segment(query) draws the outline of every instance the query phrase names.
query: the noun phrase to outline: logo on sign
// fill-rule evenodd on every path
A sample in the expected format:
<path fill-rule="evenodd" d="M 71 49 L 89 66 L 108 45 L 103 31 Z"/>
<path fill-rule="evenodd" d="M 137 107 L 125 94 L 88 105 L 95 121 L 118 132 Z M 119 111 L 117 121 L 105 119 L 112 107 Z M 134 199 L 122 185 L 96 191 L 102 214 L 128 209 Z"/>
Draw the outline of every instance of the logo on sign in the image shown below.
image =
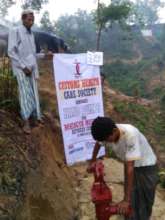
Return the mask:
<path fill-rule="evenodd" d="M 80 62 L 77 61 L 77 58 L 74 63 L 75 65 L 75 77 L 80 77 L 81 76 L 80 67 Z"/>

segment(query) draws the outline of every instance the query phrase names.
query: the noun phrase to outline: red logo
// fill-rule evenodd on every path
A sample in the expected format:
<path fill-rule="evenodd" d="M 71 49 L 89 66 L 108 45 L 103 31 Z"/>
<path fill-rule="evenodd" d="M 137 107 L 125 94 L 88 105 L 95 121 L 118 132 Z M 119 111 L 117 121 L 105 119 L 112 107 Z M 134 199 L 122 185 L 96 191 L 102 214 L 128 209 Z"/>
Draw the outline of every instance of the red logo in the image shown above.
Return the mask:
<path fill-rule="evenodd" d="M 81 76 L 80 67 L 80 62 L 77 61 L 77 58 L 74 63 L 75 65 L 75 71 L 76 69 L 75 73 L 75 77 L 80 77 Z"/>

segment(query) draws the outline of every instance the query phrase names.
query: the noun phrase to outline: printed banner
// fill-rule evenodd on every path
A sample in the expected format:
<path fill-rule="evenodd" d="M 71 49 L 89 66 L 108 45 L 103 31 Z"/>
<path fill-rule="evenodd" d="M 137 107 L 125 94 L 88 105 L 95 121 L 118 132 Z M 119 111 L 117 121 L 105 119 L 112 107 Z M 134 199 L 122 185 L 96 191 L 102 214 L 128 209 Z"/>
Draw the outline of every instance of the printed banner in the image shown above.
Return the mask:
<path fill-rule="evenodd" d="M 71 165 L 76 162 L 83 161 L 91 159 L 93 149 L 95 142 L 92 137 L 90 129 L 93 119 L 99 116 L 103 116 L 103 106 L 102 95 L 101 80 L 100 75 L 99 66 L 93 65 L 87 65 L 87 54 L 55 54 L 53 59 L 54 67 L 54 71 L 56 90 L 57 95 L 59 112 L 63 137 L 66 158 L 67 164 Z M 105 154 L 104 149 L 105 148 L 101 148 L 99 155 L 100 156 Z"/>

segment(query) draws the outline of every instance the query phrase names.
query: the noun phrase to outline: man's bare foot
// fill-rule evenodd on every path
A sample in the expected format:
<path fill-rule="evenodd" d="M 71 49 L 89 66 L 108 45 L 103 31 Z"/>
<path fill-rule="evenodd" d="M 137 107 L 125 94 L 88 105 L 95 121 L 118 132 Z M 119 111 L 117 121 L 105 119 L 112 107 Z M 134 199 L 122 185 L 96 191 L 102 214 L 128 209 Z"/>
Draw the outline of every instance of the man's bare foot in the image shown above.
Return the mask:
<path fill-rule="evenodd" d="M 41 125 L 41 128 L 44 124 L 44 120 L 42 119 L 37 119 L 35 122 L 34 128 L 35 127 L 40 127 Z"/>
<path fill-rule="evenodd" d="M 37 120 L 38 124 L 44 124 L 44 121 L 42 117 L 41 119 L 39 119 Z"/>
<path fill-rule="evenodd" d="M 29 121 L 28 120 L 24 122 L 23 130 L 25 134 L 29 135 L 31 132 Z"/>

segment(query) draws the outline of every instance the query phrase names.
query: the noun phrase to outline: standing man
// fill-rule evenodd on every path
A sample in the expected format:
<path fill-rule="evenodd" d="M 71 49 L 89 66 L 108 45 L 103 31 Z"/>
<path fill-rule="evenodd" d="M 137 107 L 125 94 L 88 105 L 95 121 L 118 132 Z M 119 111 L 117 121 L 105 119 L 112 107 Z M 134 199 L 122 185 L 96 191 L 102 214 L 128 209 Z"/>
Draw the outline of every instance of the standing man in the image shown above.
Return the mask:
<path fill-rule="evenodd" d="M 21 115 L 24 121 L 23 129 L 26 134 L 30 134 L 30 129 L 29 120 L 30 116 L 34 115 L 38 121 L 41 121 L 41 115 L 39 99 L 37 81 L 39 77 L 37 61 L 36 47 L 35 45 L 34 36 L 31 29 L 34 23 L 34 16 L 33 11 L 29 10 L 25 10 L 22 14 L 22 25 L 11 30 L 9 34 L 8 45 L 8 54 L 11 59 L 13 72 L 17 79 L 19 92 L 19 98 L 21 111 Z M 39 54 L 40 56 L 44 57 L 44 55 Z"/>

